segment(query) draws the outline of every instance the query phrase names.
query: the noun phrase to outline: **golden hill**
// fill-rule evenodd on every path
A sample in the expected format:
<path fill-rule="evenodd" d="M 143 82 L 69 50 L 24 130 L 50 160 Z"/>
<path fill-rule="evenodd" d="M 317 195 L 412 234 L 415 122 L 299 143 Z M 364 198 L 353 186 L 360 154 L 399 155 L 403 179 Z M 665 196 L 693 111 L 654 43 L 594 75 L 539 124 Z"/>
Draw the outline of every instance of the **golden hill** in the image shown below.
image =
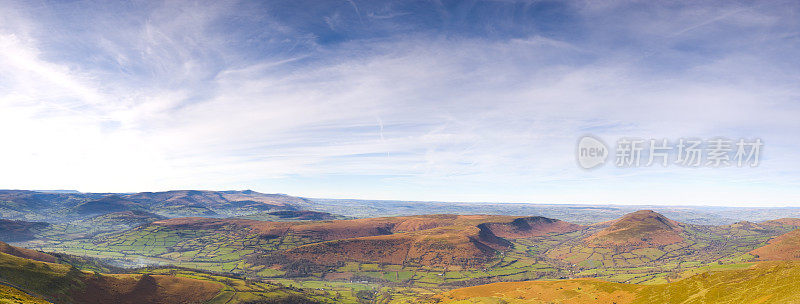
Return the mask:
<path fill-rule="evenodd" d="M 647 247 L 662 246 L 680 242 L 684 239 L 681 235 L 682 229 L 679 223 L 671 220 L 656 212 L 649 210 L 640 210 L 626 215 L 615 221 L 608 227 L 593 235 L 589 236 L 586 241 L 589 246 L 604 247 Z"/>
<path fill-rule="evenodd" d="M 749 269 L 718 271 L 699 274 L 685 279 L 667 284 L 653 285 L 641 285 L 614 283 L 591 279 L 582 279 L 555 281 L 538 281 L 499 283 L 457 289 L 435 296 L 432 302 L 443 303 L 507 303 L 511 304 L 534 303 L 609 303 L 623 304 L 656 303 L 704 303 L 727 304 L 754 303 L 800 303 L 800 288 L 797 284 L 800 279 L 800 262 L 762 262 Z"/>
<path fill-rule="evenodd" d="M 751 251 L 750 253 L 756 256 L 761 260 L 789 260 L 800 259 L 800 228 L 779 236 L 769 241 L 767 245 L 761 247 Z"/>
<path fill-rule="evenodd" d="M 119 275 L 105 275 L 88 273 L 80 271 L 67 265 L 37 261 L 0 252 L 0 284 L 6 284 L 17 287 L 55 303 L 204 303 L 216 296 L 222 290 L 223 284 L 181 277 L 167 276 L 155 276 L 131 274 Z M 11 251 L 24 252 L 29 250 L 11 246 L 7 246 Z"/>
<path fill-rule="evenodd" d="M 24 292 L 12 287 L 4 285 L 0 282 L 0 303 L 7 304 L 45 304 L 50 303 L 42 299 L 34 297 L 29 295 Z"/>
<path fill-rule="evenodd" d="M 86 287 L 82 290 L 75 292 L 74 298 L 77 303 L 127 303 L 131 304 L 142 303 L 205 303 L 217 295 L 222 289 L 222 284 L 206 281 L 181 277 L 161 275 L 102 275 L 89 277 L 84 280 Z"/>

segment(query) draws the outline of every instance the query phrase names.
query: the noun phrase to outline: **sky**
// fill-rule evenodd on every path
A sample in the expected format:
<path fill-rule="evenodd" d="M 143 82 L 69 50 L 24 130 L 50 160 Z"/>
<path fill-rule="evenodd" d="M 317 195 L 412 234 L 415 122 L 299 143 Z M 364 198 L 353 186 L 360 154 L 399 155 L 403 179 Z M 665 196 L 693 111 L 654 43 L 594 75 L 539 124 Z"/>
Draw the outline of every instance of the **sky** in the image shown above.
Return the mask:
<path fill-rule="evenodd" d="M 127 192 L 178 189 L 244 189 L 309 197 L 491 202 L 762 206 L 800 206 L 800 3 L 793 1 L 436 1 L 340 0 L 336 1 L 0 1 L 0 189 L 73 189 L 88 192 Z M 613 148 L 619 138 L 701 138 L 760 139 L 764 142 L 757 167 L 687 168 L 681 166 L 618 168 L 612 159 L 598 169 L 584 170 L 576 164 L 576 144 L 583 135 L 593 135 Z"/>

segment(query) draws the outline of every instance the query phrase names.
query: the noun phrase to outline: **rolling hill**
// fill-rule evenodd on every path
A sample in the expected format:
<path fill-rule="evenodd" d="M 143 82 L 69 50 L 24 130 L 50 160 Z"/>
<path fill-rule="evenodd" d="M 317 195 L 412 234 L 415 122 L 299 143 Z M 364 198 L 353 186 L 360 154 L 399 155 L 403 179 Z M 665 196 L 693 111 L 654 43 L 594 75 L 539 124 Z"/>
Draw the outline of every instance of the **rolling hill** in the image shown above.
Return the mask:
<path fill-rule="evenodd" d="M 327 294 L 293 288 L 287 288 L 276 284 L 249 282 L 239 279 L 184 270 L 163 268 L 139 273 L 109 274 L 82 271 L 70 265 L 38 261 L 45 254 L 0 243 L 0 303 L 113 303 L 136 304 L 209 303 L 248 303 L 261 301 L 268 303 L 335 303 Z"/>
<path fill-rule="evenodd" d="M 298 262 L 333 266 L 348 262 L 427 266 L 478 267 L 511 246 L 510 239 L 526 236 L 568 233 L 578 230 L 581 226 L 545 218 L 477 215 L 426 215 L 420 216 L 301 222 L 269 222 L 245 219 L 179 218 L 162 220 L 121 233 L 104 236 L 95 240 L 96 250 L 124 251 L 150 257 L 214 263 L 235 263 L 244 258 L 256 266 L 287 265 Z M 257 267 L 239 264 L 238 269 Z M 218 244 L 227 244 L 223 251 Z M 498 237 L 496 232 L 509 238 Z"/>
<path fill-rule="evenodd" d="M 242 192 L 171 191 L 151 194 L 135 194 L 138 198 L 120 195 L 111 198 L 147 208 L 94 215 L 65 223 L 51 225 L 45 239 L 20 243 L 40 250 L 106 259 L 115 266 L 138 267 L 149 265 L 171 265 L 221 274 L 226 273 L 267 280 L 273 280 L 326 292 L 334 290 L 354 303 L 354 298 L 375 299 L 371 297 L 418 299 L 402 288 L 426 288 L 422 292 L 497 282 L 545 279 L 595 278 L 618 283 L 661 283 L 700 272 L 712 265 L 721 266 L 753 260 L 748 252 L 763 245 L 768 239 L 794 229 L 791 219 L 756 223 L 744 221 L 718 226 L 679 223 L 653 211 L 643 210 L 624 215 L 616 220 L 585 226 L 539 216 L 464 215 L 441 214 L 353 219 L 341 219 L 336 215 L 302 209 L 287 202 L 285 206 L 251 200 L 230 202 L 243 196 L 254 197 L 261 194 Z M 256 213 L 225 218 L 213 217 L 167 217 L 148 211 L 153 208 L 164 211 L 173 207 L 181 209 L 244 211 Z M 116 268 L 91 266 L 99 272 L 122 271 Z M 114 283 L 130 287 L 130 277 L 124 282 Z M 276 207 L 270 207 L 247 209 L 262 204 Z M 155 276 L 171 272 L 146 272 Z"/>
<path fill-rule="evenodd" d="M 374 262 L 406 265 L 478 267 L 495 257 L 497 253 L 508 248 L 511 244 L 507 239 L 545 235 L 550 233 L 561 234 L 579 230 L 581 226 L 557 220 L 540 217 L 476 216 L 436 215 L 424 216 L 390 218 L 385 220 L 393 221 L 387 230 L 392 234 L 344 239 L 305 245 L 289 250 L 288 255 L 293 257 L 327 263 L 338 263 L 350 261 L 363 262 Z"/>
<path fill-rule="evenodd" d="M 138 275 L 104 275 L 85 273 L 66 265 L 42 262 L 0 252 L 0 281 L 48 300 L 59 303 L 202 303 L 214 297 L 221 289 L 222 285 L 181 278 L 153 277 Z M 25 249 L 11 247 L 11 252 L 25 252 Z"/>
<path fill-rule="evenodd" d="M 715 226 L 686 224 L 677 222 L 651 210 L 641 210 L 623 216 L 616 220 L 594 224 L 577 232 L 572 238 L 560 239 L 556 245 L 541 250 L 546 258 L 556 263 L 579 270 L 640 267 L 664 267 L 679 268 L 682 262 L 705 263 L 722 260 L 748 259 L 746 253 L 760 246 L 768 239 L 785 233 L 795 227 L 786 222 L 755 223 L 743 221 L 728 225 Z M 619 281 L 625 282 L 631 278 L 621 276 Z M 549 241 L 545 238 L 539 242 Z"/>
<path fill-rule="evenodd" d="M 163 219 L 122 232 L 98 235 L 89 242 L 78 240 L 35 248 L 81 255 L 122 257 L 135 260 L 149 260 L 177 265 L 191 265 L 200 269 L 266 277 L 322 277 L 329 273 L 340 273 L 343 279 L 356 274 L 345 265 L 373 264 L 392 265 L 411 271 L 435 269 L 464 270 L 492 267 L 516 271 L 513 276 L 493 276 L 498 279 L 551 277 L 561 278 L 572 272 L 580 276 L 603 276 L 595 270 L 615 268 L 619 272 L 644 272 L 641 276 L 621 276 L 612 280 L 663 280 L 667 274 L 663 265 L 675 271 L 687 263 L 709 263 L 724 259 L 735 259 L 758 247 L 769 238 L 785 233 L 790 226 L 778 225 L 773 226 L 744 222 L 720 226 L 680 224 L 652 211 L 638 211 L 610 222 L 584 226 L 542 217 L 525 217 L 482 215 L 430 215 L 342 220 L 310 221 L 263 221 L 240 218 L 213 218 L 195 217 Z M 463 274 L 454 279 L 469 282 L 473 276 L 484 280 L 491 275 Z M 381 276 L 381 280 L 402 281 L 398 273 L 393 279 Z M 68 246 L 78 250 L 63 250 L 59 246 Z M 286 214 L 304 214 L 301 210 Z M 549 269 L 540 273 L 537 268 Z"/>
<path fill-rule="evenodd" d="M 476 267 L 492 259 L 499 249 L 504 249 L 509 243 L 488 233 L 483 233 L 481 229 L 476 227 L 438 227 L 430 229 L 387 235 L 352 238 L 309 244 L 288 250 L 285 254 L 292 259 L 313 261 L 317 263 L 331 265 L 350 261 L 366 263 L 384 263 L 400 265 L 450 266 Z"/>

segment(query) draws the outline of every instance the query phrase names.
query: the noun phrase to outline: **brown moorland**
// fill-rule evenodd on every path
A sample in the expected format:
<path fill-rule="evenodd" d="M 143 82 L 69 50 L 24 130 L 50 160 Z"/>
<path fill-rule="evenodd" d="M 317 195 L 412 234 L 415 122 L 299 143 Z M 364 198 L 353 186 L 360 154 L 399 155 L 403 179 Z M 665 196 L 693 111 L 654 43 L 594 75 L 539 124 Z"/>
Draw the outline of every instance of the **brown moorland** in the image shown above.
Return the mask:
<path fill-rule="evenodd" d="M 506 241 L 486 233 L 482 233 L 480 228 L 472 227 L 441 227 L 419 231 L 380 236 L 364 237 L 323 242 L 305 245 L 289 250 L 288 255 L 295 259 L 305 259 L 324 264 L 332 264 L 349 261 L 420 265 L 431 266 L 444 266 L 457 265 L 469 267 L 474 267 L 491 259 L 498 249 L 503 249 L 509 245 Z"/>
<path fill-rule="evenodd" d="M 791 260 L 800 259 L 800 229 L 794 230 L 774 238 L 768 242 L 768 244 L 750 251 L 750 254 L 757 256 L 759 260 Z"/>
<path fill-rule="evenodd" d="M 266 237 L 276 237 L 291 234 L 315 239 L 320 241 L 288 250 L 287 256 L 292 259 L 306 259 L 321 264 L 332 264 L 348 261 L 447 266 L 451 265 L 474 266 L 487 261 L 495 255 L 497 251 L 506 249 L 510 244 L 505 238 L 513 238 L 542 235 L 550 233 L 566 233 L 578 230 L 584 226 L 541 217 L 522 217 L 487 215 L 442 215 L 429 215 L 307 222 L 272 222 L 238 219 L 181 218 L 158 221 L 153 224 L 181 228 L 194 228 L 211 229 L 231 225 L 250 230 Z"/>
<path fill-rule="evenodd" d="M 223 285 L 219 283 L 198 280 L 189 278 L 160 275 L 103 275 L 88 277 L 85 281 L 87 287 L 73 296 L 77 303 L 109 303 L 132 304 L 141 303 L 164 304 L 176 304 L 205 303 L 221 292 Z"/>
<path fill-rule="evenodd" d="M 589 246 L 598 247 L 628 247 L 637 248 L 662 246 L 677 243 L 683 241 L 681 224 L 675 221 L 671 220 L 656 212 L 649 210 L 640 210 L 626 215 L 615 221 L 608 227 L 588 237 L 586 241 Z"/>

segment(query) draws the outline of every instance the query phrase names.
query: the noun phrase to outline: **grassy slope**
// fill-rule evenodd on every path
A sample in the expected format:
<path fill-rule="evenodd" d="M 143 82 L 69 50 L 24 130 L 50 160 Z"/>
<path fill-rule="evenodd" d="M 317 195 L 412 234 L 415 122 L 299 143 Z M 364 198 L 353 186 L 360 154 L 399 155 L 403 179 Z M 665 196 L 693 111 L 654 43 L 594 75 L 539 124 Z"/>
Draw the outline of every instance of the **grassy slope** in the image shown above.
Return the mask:
<path fill-rule="evenodd" d="M 8 283 L 18 287 L 22 287 L 27 291 L 39 295 L 47 295 L 51 300 L 65 302 L 72 301 L 68 295 L 74 286 L 80 286 L 80 272 L 70 270 L 70 266 L 59 264 L 39 262 L 3 253 L 0 253 L 0 281 Z"/>
<path fill-rule="evenodd" d="M 768 244 L 752 251 L 750 253 L 757 256 L 762 260 L 791 260 L 800 258 L 800 230 L 795 230 L 770 240 Z"/>
<path fill-rule="evenodd" d="M 266 283 L 256 283 L 219 276 L 209 275 L 186 271 L 161 270 L 144 274 L 102 274 L 82 272 L 67 265 L 34 261 L 6 254 L 0 252 L 0 281 L 22 288 L 28 292 L 57 303 L 239 303 L 256 300 L 269 300 L 279 304 L 289 299 L 302 300 L 297 303 L 334 303 L 324 295 L 308 295 L 304 291 Z"/>
<path fill-rule="evenodd" d="M 355 299 L 349 298 L 336 294 L 332 294 L 326 291 L 317 291 L 288 287 L 280 284 L 227 277 L 208 273 L 204 273 L 183 269 L 146 269 L 141 272 L 154 275 L 166 275 L 176 277 L 193 279 L 214 282 L 222 282 L 224 286 L 220 293 L 210 300 L 208 304 L 218 304 L 245 303 L 253 301 L 267 301 L 267 303 L 301 303 L 316 304 L 339 303 L 355 303 Z M 353 301 L 346 301 L 349 299 Z"/>
<path fill-rule="evenodd" d="M 444 293 L 436 297 L 443 303 L 615 303 L 619 304 L 630 303 L 726 303 L 734 304 L 743 303 L 800 303 L 800 287 L 797 283 L 800 278 L 800 262 L 765 262 L 748 269 L 718 271 L 699 274 L 683 280 L 667 284 L 653 285 L 639 285 L 615 283 L 585 279 L 558 281 L 536 281 L 513 283 L 499 283 L 459 289 Z"/>
<path fill-rule="evenodd" d="M 54 262 L 57 260 L 54 256 L 44 253 L 33 250 L 11 246 L 4 242 L 0 242 L 0 252 L 19 257 L 45 262 Z"/>
<path fill-rule="evenodd" d="M 43 304 L 50 303 L 42 299 L 31 296 L 17 289 L 7 286 L 0 284 L 0 304 Z"/>

